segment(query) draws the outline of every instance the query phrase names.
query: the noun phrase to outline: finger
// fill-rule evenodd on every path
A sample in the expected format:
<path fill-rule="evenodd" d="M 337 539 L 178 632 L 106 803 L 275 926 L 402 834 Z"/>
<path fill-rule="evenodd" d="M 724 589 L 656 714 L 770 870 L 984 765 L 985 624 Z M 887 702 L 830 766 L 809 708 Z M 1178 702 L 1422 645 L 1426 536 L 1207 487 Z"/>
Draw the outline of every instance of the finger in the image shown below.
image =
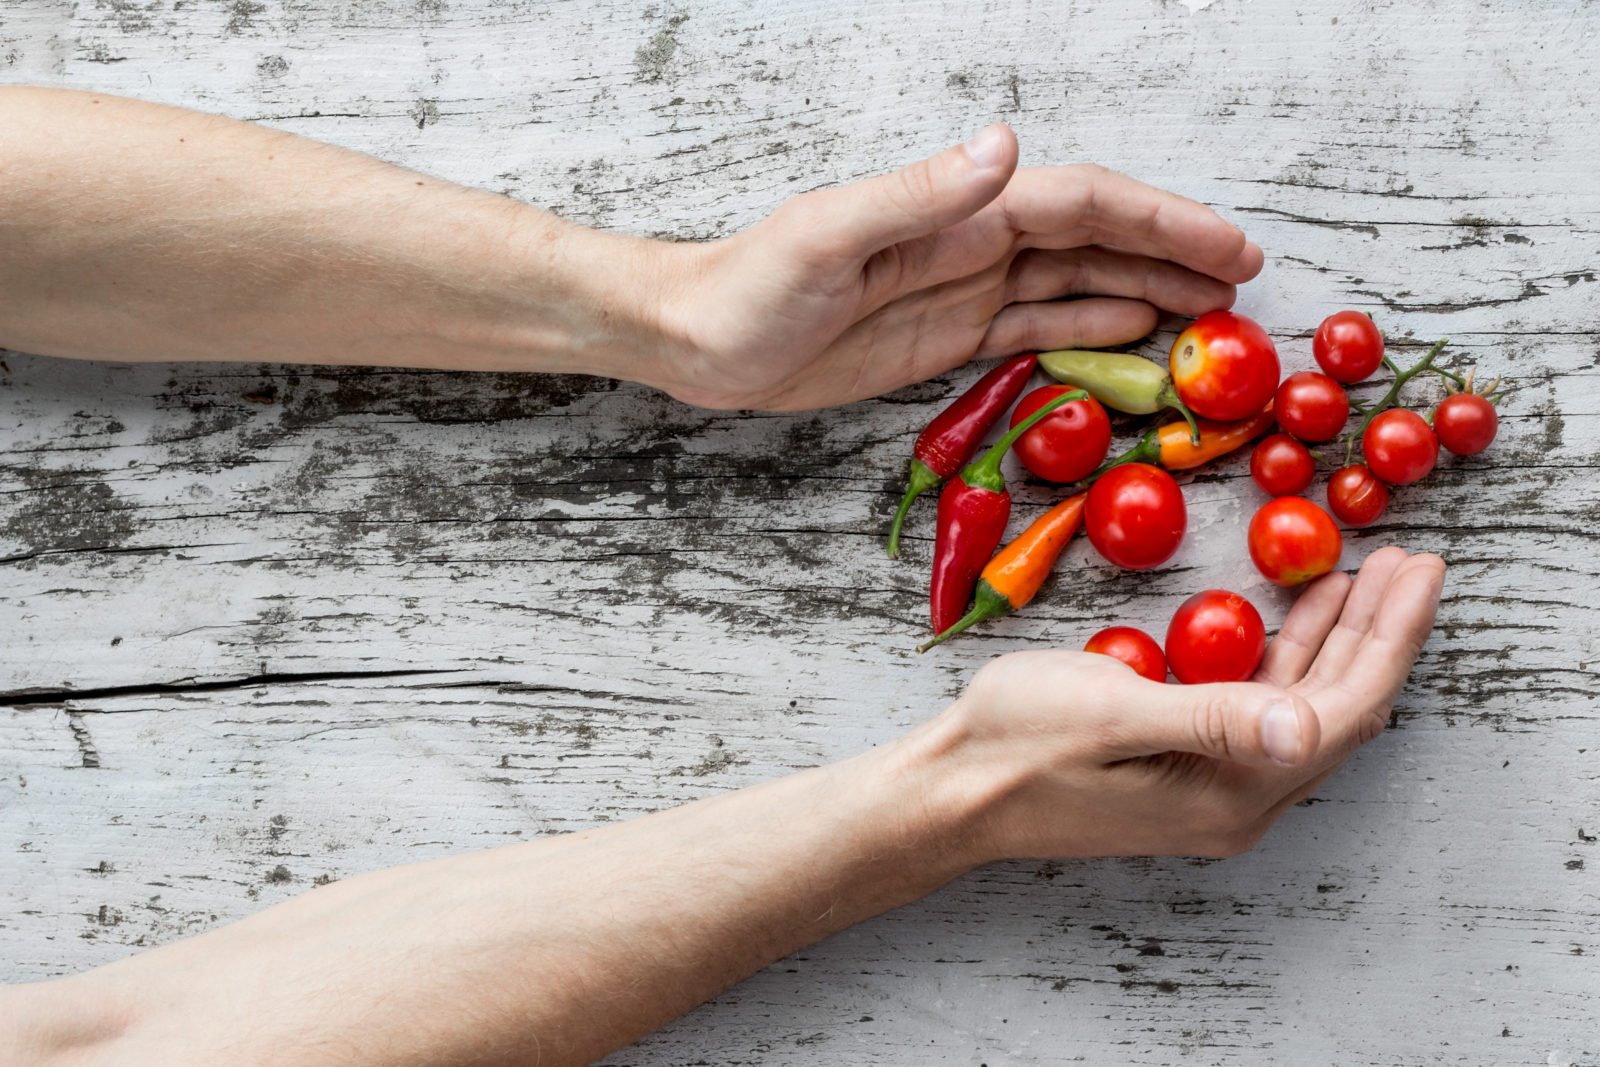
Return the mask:
<path fill-rule="evenodd" d="M 971 140 L 895 172 L 845 186 L 805 194 L 789 202 L 774 216 L 774 221 L 792 229 L 801 247 L 818 259 L 860 261 L 893 244 L 935 232 L 971 216 L 999 195 L 1015 170 L 1018 150 L 1015 136 L 1005 124 L 995 124 L 979 132 Z"/>
<path fill-rule="evenodd" d="M 1420 554 L 1406 559 L 1393 574 L 1365 638 L 1356 654 L 1327 697 L 1315 692 L 1311 697 L 1326 720 L 1323 759 L 1338 759 L 1382 733 L 1389 719 L 1393 702 L 1432 630 L 1447 570 L 1442 559 L 1434 554 Z"/>
<path fill-rule="evenodd" d="M 1028 250 L 1014 259 L 1009 280 L 1011 302 L 1039 301 L 1086 294 L 1132 298 L 1183 315 L 1198 316 L 1210 310 L 1231 307 L 1237 294 L 1234 286 L 1168 261 L 1092 247 L 1072 250 Z"/>
<path fill-rule="evenodd" d="M 1151 333 L 1157 324 L 1158 312 L 1142 301 L 1108 297 L 1089 297 L 1075 300 L 1010 304 L 993 318 L 974 358 L 990 358 L 1020 351 L 1079 347 L 1094 348 L 1134 341 Z"/>
<path fill-rule="evenodd" d="M 1350 577 L 1342 572 L 1334 572 L 1320 578 L 1304 591 L 1294 605 L 1279 632 L 1269 645 L 1261 667 L 1256 676 L 1257 681 L 1286 688 L 1302 679 L 1339 618 L 1352 584 Z"/>
<path fill-rule="evenodd" d="M 1116 737 L 1111 746 L 1115 760 L 1175 751 L 1191 753 L 1229 762 L 1253 765 L 1300 766 L 1319 748 L 1322 724 L 1306 699 L 1272 686 L 1251 683 L 1211 684 L 1187 686 L 1140 682 L 1137 700 L 1120 701 L 1110 710 L 1115 720 L 1107 725 Z"/>
<path fill-rule="evenodd" d="M 1007 188 L 1002 203 L 1013 227 L 1030 247 L 1068 247 L 1085 243 L 1106 244 L 1178 263 L 1230 283 L 1239 284 L 1255 276 L 1262 266 L 1262 251 L 1247 240 L 1243 232 L 1204 205 L 1093 164 L 1067 167 L 1031 168 L 1018 173 Z"/>
<path fill-rule="evenodd" d="M 1409 557 L 1402 548 L 1387 546 L 1372 553 L 1363 563 L 1345 602 L 1338 621 L 1326 638 L 1305 678 L 1309 685 L 1327 685 L 1343 675 L 1368 632 L 1391 579 L 1399 568 Z"/>

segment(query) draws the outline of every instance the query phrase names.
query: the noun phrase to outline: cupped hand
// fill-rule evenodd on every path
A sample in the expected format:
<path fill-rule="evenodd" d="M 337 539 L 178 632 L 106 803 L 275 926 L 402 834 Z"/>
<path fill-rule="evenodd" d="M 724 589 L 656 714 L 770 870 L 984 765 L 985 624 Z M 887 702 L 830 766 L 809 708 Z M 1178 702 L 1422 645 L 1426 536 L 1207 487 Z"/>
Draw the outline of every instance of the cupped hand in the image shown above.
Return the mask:
<path fill-rule="evenodd" d="M 1151 683 L 1109 656 L 1043 650 L 1000 657 L 980 671 L 963 697 L 930 726 L 949 754 L 951 803 L 980 812 L 969 838 L 976 860 L 1069 855 L 1234 855 L 1252 846 L 1288 807 L 1305 798 L 1358 748 L 1382 733 L 1396 697 L 1432 627 L 1446 570 L 1440 557 L 1385 547 L 1368 557 L 1355 580 L 1333 573 L 1309 587 L 1294 606 L 1253 682 L 1187 686 Z"/>
<path fill-rule="evenodd" d="M 1236 286 L 1259 273 L 1263 254 L 1241 231 L 1202 205 L 1091 164 L 1017 170 L 1018 146 L 1010 128 L 996 124 L 966 143 L 892 174 L 798 196 L 746 232 L 711 244 L 670 246 L 660 317 L 668 351 L 649 381 L 687 403 L 719 408 L 809 409 L 871 397 L 938 374 L 972 359 L 1046 348 L 1105 346 L 1139 339 L 1155 328 L 1158 308 L 1190 316 L 1233 304 Z"/>

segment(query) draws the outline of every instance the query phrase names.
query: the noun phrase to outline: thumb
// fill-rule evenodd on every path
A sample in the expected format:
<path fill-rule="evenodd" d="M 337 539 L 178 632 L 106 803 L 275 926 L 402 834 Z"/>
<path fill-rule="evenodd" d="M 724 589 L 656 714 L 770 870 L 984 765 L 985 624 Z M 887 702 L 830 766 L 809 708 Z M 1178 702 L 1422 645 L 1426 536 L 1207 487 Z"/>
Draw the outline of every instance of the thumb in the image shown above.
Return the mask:
<path fill-rule="evenodd" d="M 798 198 L 796 205 L 809 200 L 812 211 L 802 213 L 802 221 L 830 252 L 865 258 L 893 244 L 932 233 L 967 218 L 993 200 L 1003 190 L 1017 167 L 1018 149 L 1015 135 L 1007 125 L 998 122 L 978 132 L 969 141 L 892 173 Z"/>
<path fill-rule="evenodd" d="M 1141 686 L 1141 696 L 1148 692 L 1149 697 L 1136 703 L 1137 712 L 1125 715 L 1120 732 L 1125 739 L 1121 746 L 1129 757 L 1171 751 L 1186 752 L 1243 764 L 1294 766 L 1310 762 L 1320 743 L 1320 720 L 1307 700 L 1271 685 L 1248 683 L 1199 685 L 1151 685 L 1147 690 Z"/>

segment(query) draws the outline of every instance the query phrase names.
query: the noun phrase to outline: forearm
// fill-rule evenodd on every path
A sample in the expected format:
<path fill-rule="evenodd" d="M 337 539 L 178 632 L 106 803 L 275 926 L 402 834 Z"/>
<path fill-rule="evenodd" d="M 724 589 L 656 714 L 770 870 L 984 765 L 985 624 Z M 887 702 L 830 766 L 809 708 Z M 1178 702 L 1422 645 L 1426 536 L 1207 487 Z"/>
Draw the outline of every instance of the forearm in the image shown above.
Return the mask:
<path fill-rule="evenodd" d="M 768 963 L 864 918 L 925 894 L 972 865 L 961 815 L 934 769 L 951 741 L 941 727 L 921 731 L 862 757 L 616 826 L 469 856 L 365 875 L 321 888 L 238 924 L 25 994 L 56 997 L 74 1027 L 101 1014 L 115 1021 L 83 1042 L 90 1061 L 123 1065 L 198 1062 L 321 1064 L 560 1064 L 585 1062 L 638 1037 Z"/>
<path fill-rule="evenodd" d="M 592 373 L 644 379 L 640 364 L 658 343 L 658 287 L 684 249 L 664 243 L 588 231 L 511 199 L 464 188 L 301 137 L 204 114 L 97 94 L 5 87 L 0 90 L 0 346 L 45 354 L 125 360 L 237 360 Z"/>

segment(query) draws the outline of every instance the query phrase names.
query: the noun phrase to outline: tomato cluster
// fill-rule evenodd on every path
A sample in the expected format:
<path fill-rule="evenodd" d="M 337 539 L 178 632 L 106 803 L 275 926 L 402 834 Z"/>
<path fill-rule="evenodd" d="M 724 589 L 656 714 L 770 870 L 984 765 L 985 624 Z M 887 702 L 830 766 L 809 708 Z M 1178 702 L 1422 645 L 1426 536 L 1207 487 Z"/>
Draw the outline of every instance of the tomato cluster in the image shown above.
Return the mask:
<path fill-rule="evenodd" d="M 1277 348 L 1263 328 L 1244 316 L 1219 309 L 1194 320 L 1174 341 L 1164 373 L 1134 355 L 1067 351 L 1042 355 L 1038 364 L 1064 384 L 1040 387 L 1021 399 L 1010 419 L 1012 428 L 1073 389 L 1086 395 L 1056 409 L 1017 438 L 1014 449 L 1024 468 L 1045 481 L 1089 486 L 1081 499 L 1082 524 L 1094 549 L 1113 566 L 1137 571 L 1159 567 L 1177 554 L 1188 525 L 1183 491 L 1170 472 L 1188 470 L 1244 445 L 1276 426 L 1251 452 L 1250 476 L 1270 498 L 1255 511 L 1246 531 L 1246 548 L 1260 574 L 1286 588 L 1314 580 L 1337 567 L 1344 545 L 1339 523 L 1358 528 L 1379 520 L 1391 500 L 1391 488 L 1417 483 L 1435 468 L 1441 451 L 1470 456 L 1486 449 L 1497 434 L 1497 380 L 1486 389 L 1474 388 L 1472 371 L 1462 375 L 1433 365 L 1443 341 L 1412 367 L 1402 370 L 1385 351 L 1385 339 L 1369 315 L 1345 310 L 1327 317 L 1312 335 L 1311 350 L 1319 370 L 1300 370 L 1281 378 Z M 1191 596 L 1173 616 L 1163 646 L 1143 630 L 1117 625 L 1096 633 L 1084 648 L 1116 658 L 1146 678 L 1193 683 L 1243 680 L 1255 675 L 1267 642 L 1261 616 L 1244 596 L 1220 589 Z M 1172 406 L 1186 417 L 1148 431 L 1136 447 L 1108 460 L 1113 428 L 1105 407 L 1129 413 L 1146 413 Z M 1397 404 L 1405 383 L 1426 372 L 1442 378 L 1448 394 L 1427 417 Z M 1371 403 L 1352 401 L 1345 388 L 1365 381 L 1385 366 L 1395 376 L 1383 395 Z M 1327 509 L 1302 496 L 1315 482 L 1319 462 L 1333 469 L 1326 487 Z M 1052 553 L 1023 597 L 989 599 L 1009 611 L 1026 602 L 1055 557 Z M 1013 546 L 994 558 L 1014 568 Z"/>

